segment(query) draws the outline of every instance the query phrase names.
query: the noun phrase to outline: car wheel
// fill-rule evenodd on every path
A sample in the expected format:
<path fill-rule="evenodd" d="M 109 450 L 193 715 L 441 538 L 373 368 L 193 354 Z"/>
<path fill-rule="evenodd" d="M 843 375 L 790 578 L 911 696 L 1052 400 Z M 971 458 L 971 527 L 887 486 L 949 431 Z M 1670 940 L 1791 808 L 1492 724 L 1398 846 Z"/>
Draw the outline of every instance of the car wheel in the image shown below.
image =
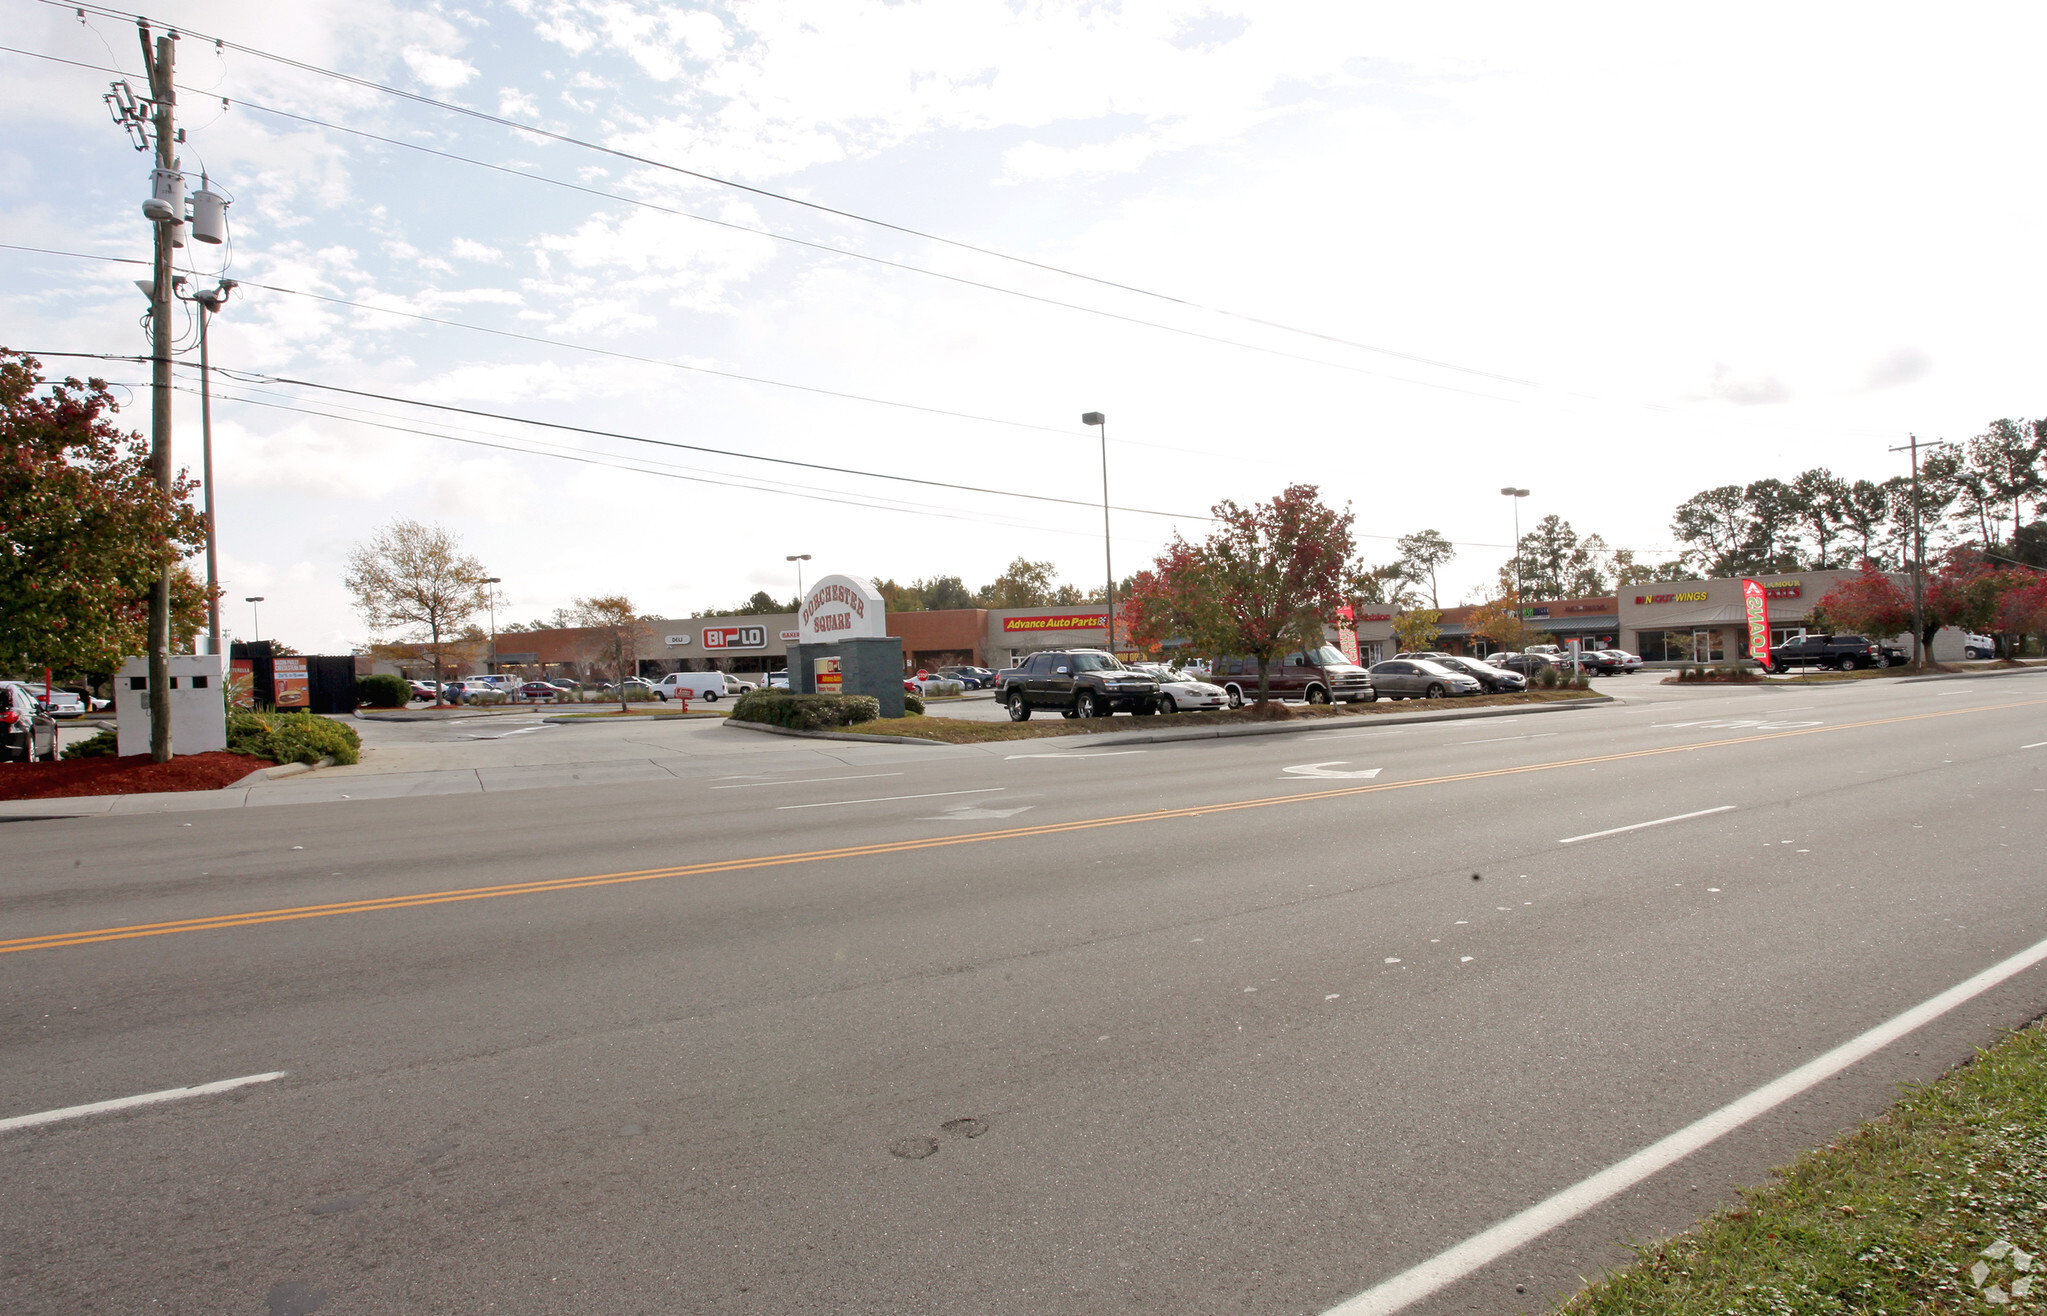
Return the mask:
<path fill-rule="evenodd" d="M 1226 687 L 1228 706 L 1233 709 L 1242 707 L 1244 701 L 1240 687 L 1233 685 Z"/>
<path fill-rule="evenodd" d="M 1363 701 L 1369 703 L 1373 703 L 1377 702 L 1379 696 L 1377 691 L 1374 689 L 1363 696 Z"/>
<path fill-rule="evenodd" d="M 1010 697 L 1008 704 L 1010 719 L 1014 722 L 1024 722 L 1029 720 L 1031 715 L 1031 709 L 1021 692 L 1014 692 Z"/>
<path fill-rule="evenodd" d="M 1091 719 L 1102 715 L 1102 710 L 1095 695 L 1089 691 L 1083 691 L 1077 698 L 1075 710 L 1077 717 Z"/>
<path fill-rule="evenodd" d="M 1159 711 L 1168 715 L 1176 714 L 1178 710 L 1176 701 L 1172 695 L 1166 694 L 1161 696 L 1159 703 Z"/>
<path fill-rule="evenodd" d="M 1857 669 L 1857 662 L 1853 656 L 1845 655 L 1838 660 L 1838 670 L 1844 672 L 1851 672 Z"/>
<path fill-rule="evenodd" d="M 1888 654 L 1880 654 L 1874 661 L 1874 666 L 1880 669 L 1886 669 L 1892 664 Z"/>
<path fill-rule="evenodd" d="M 1442 698 L 1445 694 L 1445 687 L 1440 683 L 1431 682 L 1426 688 L 1424 698 Z"/>
<path fill-rule="evenodd" d="M 1307 689 L 1306 700 L 1311 705 L 1327 705 L 1330 701 L 1330 696 L 1327 690 L 1322 687 L 1312 685 Z"/>
<path fill-rule="evenodd" d="M 707 690 L 702 697 L 705 702 L 716 702 L 720 697 L 719 691 L 711 690 Z"/>

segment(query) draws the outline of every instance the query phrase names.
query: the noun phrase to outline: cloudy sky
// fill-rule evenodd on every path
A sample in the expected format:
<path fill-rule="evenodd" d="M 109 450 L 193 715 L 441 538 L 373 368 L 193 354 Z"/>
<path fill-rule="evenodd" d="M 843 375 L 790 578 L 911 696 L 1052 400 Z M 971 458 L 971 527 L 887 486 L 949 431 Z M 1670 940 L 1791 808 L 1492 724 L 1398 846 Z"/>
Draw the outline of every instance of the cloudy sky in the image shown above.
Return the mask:
<path fill-rule="evenodd" d="M 503 579 L 513 617 L 541 616 L 579 595 L 627 592 L 644 611 L 674 616 L 795 588 L 787 554 L 812 553 L 809 570 L 986 580 L 1021 553 L 1088 587 L 1103 575 L 1100 510 L 747 459 L 767 457 L 1092 503 L 1102 494 L 1099 445 L 1078 414 L 1107 412 L 1112 501 L 1121 575 L 1222 498 L 1257 499 L 1300 481 L 1357 510 L 1368 558 L 1390 557 L 1390 537 L 1433 526 L 1463 545 L 1444 585 L 1459 600 L 1493 577 L 1513 534 L 1505 483 L 1530 487 L 1522 524 L 1552 512 L 1652 559 L 1670 555 L 1670 509 L 1700 488 L 1826 465 L 1849 477 L 1896 474 L 1904 436 L 1966 438 L 1992 417 L 2041 413 L 2043 210 L 2037 68 L 2047 14 L 2036 5 L 1399 6 L 1363 3 L 655 3 L 651 0 L 516 0 L 495 4 L 173 2 L 149 16 L 178 26 L 184 162 L 231 194 L 232 250 L 198 249 L 191 268 L 247 282 L 212 330 L 219 367 L 744 455 L 721 455 L 273 382 L 218 380 L 215 431 L 228 628 L 248 634 L 247 594 L 264 594 L 263 633 L 329 652 L 366 638 L 339 582 L 349 547 L 398 516 L 444 522 Z M 132 20 L 28 0 L 0 0 L 8 45 L 95 68 L 0 52 L 0 242 L 94 256 L 146 257 L 147 167 L 100 104 L 113 66 L 143 87 Z M 132 266 L 0 249 L 0 344 L 48 351 L 143 352 Z M 180 396 L 179 460 L 197 462 L 197 399 Z M 523 132 L 363 84 L 485 112 L 591 146 Z M 139 382 L 138 365 L 47 364 Z"/>

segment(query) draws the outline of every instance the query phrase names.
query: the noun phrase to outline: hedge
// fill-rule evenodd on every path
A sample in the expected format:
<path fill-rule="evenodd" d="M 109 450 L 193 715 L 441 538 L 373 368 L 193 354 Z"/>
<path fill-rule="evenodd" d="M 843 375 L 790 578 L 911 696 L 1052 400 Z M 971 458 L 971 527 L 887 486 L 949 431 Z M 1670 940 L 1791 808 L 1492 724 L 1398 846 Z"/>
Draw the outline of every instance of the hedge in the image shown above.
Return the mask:
<path fill-rule="evenodd" d="M 91 737 L 74 743 L 62 750 L 61 758 L 68 760 L 117 755 L 117 732 L 112 728 L 103 728 Z"/>
<path fill-rule="evenodd" d="M 413 693 L 409 682 L 399 676 L 387 674 L 376 674 L 357 678 L 356 683 L 356 696 L 358 705 L 375 708 L 404 708 L 411 702 Z"/>
<path fill-rule="evenodd" d="M 301 712 L 279 713 L 256 713 L 237 711 L 230 715 L 228 725 L 228 751 L 250 755 L 280 763 L 317 763 L 329 756 L 338 764 L 354 764 L 359 760 L 360 738 L 352 727 L 316 714 Z"/>
<path fill-rule="evenodd" d="M 733 719 L 806 730 L 855 725 L 876 719 L 879 715 L 879 701 L 870 696 L 798 694 L 764 689 L 749 692 L 740 697 L 728 716 Z"/>

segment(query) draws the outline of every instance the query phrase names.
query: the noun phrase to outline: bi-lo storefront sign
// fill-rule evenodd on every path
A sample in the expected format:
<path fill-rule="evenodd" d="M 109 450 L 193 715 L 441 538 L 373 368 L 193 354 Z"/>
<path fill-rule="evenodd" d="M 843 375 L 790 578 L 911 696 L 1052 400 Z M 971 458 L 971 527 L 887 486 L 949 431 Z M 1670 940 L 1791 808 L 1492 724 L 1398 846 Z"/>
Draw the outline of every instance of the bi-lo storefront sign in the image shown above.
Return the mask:
<path fill-rule="evenodd" d="M 701 633 L 702 647 L 707 650 L 765 649 L 767 645 L 767 632 L 764 626 L 750 625 L 727 627 L 706 627 Z"/>

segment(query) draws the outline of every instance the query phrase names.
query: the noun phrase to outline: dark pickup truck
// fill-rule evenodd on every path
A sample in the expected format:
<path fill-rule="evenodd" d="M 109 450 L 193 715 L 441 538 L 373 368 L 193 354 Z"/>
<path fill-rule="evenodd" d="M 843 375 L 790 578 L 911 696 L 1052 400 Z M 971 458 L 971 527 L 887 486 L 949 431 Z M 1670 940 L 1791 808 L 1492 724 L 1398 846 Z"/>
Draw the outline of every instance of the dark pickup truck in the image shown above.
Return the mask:
<path fill-rule="evenodd" d="M 1160 686 L 1149 674 L 1128 668 L 1107 652 L 1087 650 L 1039 652 L 996 674 L 996 698 L 1008 708 L 1012 721 L 1026 721 L 1036 709 L 1057 711 L 1067 717 L 1100 717 L 1123 711 L 1145 716 L 1157 712 Z"/>
<path fill-rule="evenodd" d="M 1864 668 L 1883 668 L 1905 661 L 1902 651 L 1858 635 L 1804 635 L 1769 650 L 1772 668 L 1815 666 L 1835 668 L 1844 672 Z"/>

